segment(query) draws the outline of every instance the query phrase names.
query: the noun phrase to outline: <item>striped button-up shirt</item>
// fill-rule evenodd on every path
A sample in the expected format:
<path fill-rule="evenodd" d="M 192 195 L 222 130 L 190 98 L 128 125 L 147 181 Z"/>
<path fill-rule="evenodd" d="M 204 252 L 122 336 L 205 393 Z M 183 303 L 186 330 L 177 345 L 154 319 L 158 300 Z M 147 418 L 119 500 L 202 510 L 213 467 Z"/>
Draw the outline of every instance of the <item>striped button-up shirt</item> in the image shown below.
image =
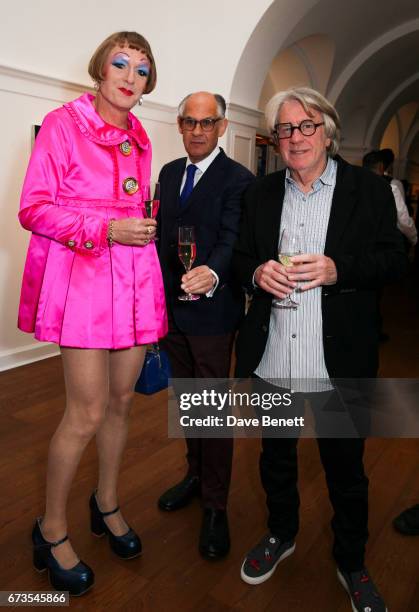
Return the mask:
<path fill-rule="evenodd" d="M 257 376 L 287 387 L 302 391 L 322 391 L 330 387 L 327 382 L 329 378 L 324 359 L 321 302 L 322 286 L 303 292 L 295 292 L 292 297 L 299 303 L 298 309 L 272 308 L 271 312 L 268 339 L 263 356 L 255 372 Z M 323 255 L 334 189 L 336 181 L 337 163 L 329 157 L 324 173 L 314 182 L 311 193 L 304 193 L 300 190 L 287 169 L 285 180 L 285 191 L 279 236 L 285 229 L 290 233 L 299 237 L 303 252 Z M 314 379 L 310 385 L 306 379 Z"/>

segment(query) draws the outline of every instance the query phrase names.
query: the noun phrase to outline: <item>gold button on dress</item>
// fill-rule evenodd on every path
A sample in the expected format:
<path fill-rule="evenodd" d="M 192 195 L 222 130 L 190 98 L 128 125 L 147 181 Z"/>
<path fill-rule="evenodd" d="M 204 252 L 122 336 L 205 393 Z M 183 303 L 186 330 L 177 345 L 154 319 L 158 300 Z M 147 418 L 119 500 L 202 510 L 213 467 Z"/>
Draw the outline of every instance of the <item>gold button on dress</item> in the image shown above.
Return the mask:
<path fill-rule="evenodd" d="M 123 182 L 123 189 L 127 194 L 131 195 L 135 194 L 138 190 L 139 188 L 138 181 L 133 177 L 127 177 Z"/>
<path fill-rule="evenodd" d="M 126 156 L 128 156 L 130 155 L 132 151 L 132 147 L 130 141 L 127 140 L 127 141 L 122 142 L 119 146 L 119 148 L 122 154 Z"/>

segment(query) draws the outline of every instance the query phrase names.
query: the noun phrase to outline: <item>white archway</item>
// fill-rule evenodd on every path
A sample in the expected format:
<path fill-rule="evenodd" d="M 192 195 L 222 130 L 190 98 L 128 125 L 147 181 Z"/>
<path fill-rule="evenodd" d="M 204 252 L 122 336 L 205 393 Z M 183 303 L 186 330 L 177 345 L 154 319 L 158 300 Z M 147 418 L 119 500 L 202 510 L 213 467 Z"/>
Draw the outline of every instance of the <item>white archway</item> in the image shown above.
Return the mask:
<path fill-rule="evenodd" d="M 394 41 L 413 32 L 416 32 L 419 28 L 419 18 L 405 23 L 387 32 L 372 42 L 360 51 L 350 63 L 346 67 L 342 72 L 329 91 L 328 97 L 332 104 L 336 104 L 345 87 L 359 68 L 369 59 L 382 48 Z"/>
<path fill-rule="evenodd" d="M 419 71 L 401 83 L 393 92 L 392 91 L 389 95 L 383 102 L 375 114 L 374 118 L 371 122 L 365 138 L 365 144 L 368 146 L 374 146 L 378 144 L 378 139 L 377 132 L 379 124 L 382 122 L 386 114 L 388 114 L 389 109 L 395 100 L 408 88 L 413 84 L 419 81 Z"/>
<path fill-rule="evenodd" d="M 244 49 L 236 69 L 232 83 L 229 98 L 232 103 L 249 108 L 257 109 L 261 90 L 272 61 L 285 42 L 290 33 L 310 9 L 317 4 L 319 0 L 294 0 L 290 2 L 286 0 L 276 0 L 267 10 L 253 31 Z"/>

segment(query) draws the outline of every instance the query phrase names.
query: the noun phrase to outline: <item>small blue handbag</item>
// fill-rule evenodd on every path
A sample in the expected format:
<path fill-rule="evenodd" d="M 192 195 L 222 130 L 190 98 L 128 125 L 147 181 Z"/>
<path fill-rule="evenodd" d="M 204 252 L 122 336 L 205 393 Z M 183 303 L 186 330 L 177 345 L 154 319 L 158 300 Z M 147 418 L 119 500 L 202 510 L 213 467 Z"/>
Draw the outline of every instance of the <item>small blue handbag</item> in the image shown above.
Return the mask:
<path fill-rule="evenodd" d="M 168 387 L 168 381 L 171 375 L 170 365 L 168 355 L 164 350 L 160 349 L 158 343 L 152 343 L 147 349 L 143 367 L 140 375 L 135 386 L 135 391 L 147 395 L 155 393 Z"/>

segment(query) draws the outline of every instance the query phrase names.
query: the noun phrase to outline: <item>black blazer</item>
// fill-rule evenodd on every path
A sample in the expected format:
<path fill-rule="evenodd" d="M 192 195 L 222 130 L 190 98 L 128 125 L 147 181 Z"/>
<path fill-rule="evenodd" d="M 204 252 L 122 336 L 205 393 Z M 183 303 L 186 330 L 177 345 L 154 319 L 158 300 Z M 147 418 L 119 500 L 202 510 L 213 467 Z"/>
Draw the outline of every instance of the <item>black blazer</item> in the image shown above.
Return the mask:
<path fill-rule="evenodd" d="M 163 276 L 168 307 L 172 313 L 176 324 L 182 332 L 191 335 L 217 335 L 227 333 L 236 329 L 243 314 L 244 300 L 239 284 L 234 285 L 231 276 L 231 262 L 233 247 L 237 238 L 242 207 L 242 193 L 254 178 L 253 174 L 242 165 L 229 158 L 221 150 L 199 181 L 185 204 L 181 208 L 179 194 L 187 158 L 180 158 L 165 165 L 160 172 L 161 195 L 160 208 L 157 219 L 159 240 L 157 244 Z M 197 250 L 194 266 L 207 265 L 216 272 L 221 280 L 212 298 L 203 295 L 200 300 L 193 302 L 181 302 L 176 298 L 181 293 L 180 280 L 185 271 L 177 254 L 178 229 L 179 225 L 190 225 L 195 227 Z"/>
<path fill-rule="evenodd" d="M 396 210 L 392 193 L 386 181 L 367 170 L 349 164 L 337 156 L 338 168 L 325 246 L 325 254 L 334 260 L 337 270 L 337 284 L 322 287 L 323 342 L 326 365 L 330 378 L 375 377 L 378 369 L 378 332 L 377 289 L 388 283 L 399 279 L 407 270 L 407 260 L 401 235 L 396 226 Z M 285 171 L 279 171 L 256 181 L 246 192 L 240 233 L 233 258 L 233 269 L 243 286 L 252 291 L 252 278 L 256 267 L 270 259 L 277 260 L 277 249 L 285 186 Z M 240 328 L 236 344 L 237 361 L 236 375 L 240 377 L 251 376 L 263 356 L 268 335 L 272 295 L 258 288 L 254 292 L 248 313 Z"/>

